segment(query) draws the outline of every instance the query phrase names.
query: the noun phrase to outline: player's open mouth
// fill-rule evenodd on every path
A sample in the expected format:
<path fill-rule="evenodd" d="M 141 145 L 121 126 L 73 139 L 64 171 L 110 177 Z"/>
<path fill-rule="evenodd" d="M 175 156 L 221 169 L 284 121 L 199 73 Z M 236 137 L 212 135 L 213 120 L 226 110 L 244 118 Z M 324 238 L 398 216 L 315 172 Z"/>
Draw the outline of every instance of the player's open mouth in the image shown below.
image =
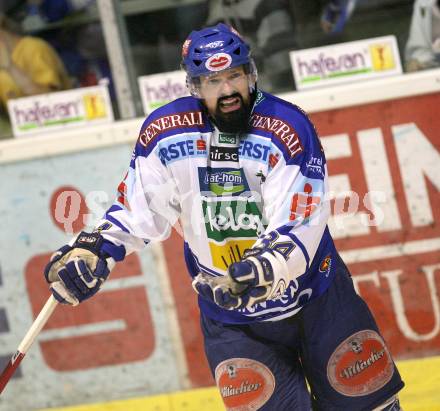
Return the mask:
<path fill-rule="evenodd" d="M 222 99 L 219 103 L 220 110 L 225 113 L 237 110 L 241 108 L 241 99 L 238 97 L 230 97 L 228 98 Z"/>

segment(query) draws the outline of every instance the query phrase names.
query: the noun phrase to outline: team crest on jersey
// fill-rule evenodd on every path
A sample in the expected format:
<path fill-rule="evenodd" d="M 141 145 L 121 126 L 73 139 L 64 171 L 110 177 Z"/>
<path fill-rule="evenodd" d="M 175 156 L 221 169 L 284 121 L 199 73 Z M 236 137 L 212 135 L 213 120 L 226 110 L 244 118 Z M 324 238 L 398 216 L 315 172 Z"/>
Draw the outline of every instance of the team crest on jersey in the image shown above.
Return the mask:
<path fill-rule="evenodd" d="M 322 273 L 325 273 L 325 276 L 328 277 L 329 273 L 330 273 L 332 261 L 331 259 L 331 255 L 329 254 L 322 260 L 319 267 L 319 271 Z"/>

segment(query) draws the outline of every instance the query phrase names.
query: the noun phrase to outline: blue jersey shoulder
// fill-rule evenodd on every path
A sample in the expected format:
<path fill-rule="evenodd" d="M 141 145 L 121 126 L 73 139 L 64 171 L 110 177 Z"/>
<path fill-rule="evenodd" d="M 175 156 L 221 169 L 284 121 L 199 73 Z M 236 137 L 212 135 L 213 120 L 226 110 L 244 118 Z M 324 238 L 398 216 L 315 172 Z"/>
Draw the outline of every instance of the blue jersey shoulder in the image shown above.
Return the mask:
<path fill-rule="evenodd" d="M 303 161 L 305 153 L 314 153 L 321 152 L 321 146 L 314 125 L 305 112 L 299 107 L 269 93 L 260 91 L 257 95 L 257 99 L 254 108 L 251 120 L 251 127 L 256 131 L 271 137 L 273 143 L 280 149 L 288 163 L 297 163 Z"/>

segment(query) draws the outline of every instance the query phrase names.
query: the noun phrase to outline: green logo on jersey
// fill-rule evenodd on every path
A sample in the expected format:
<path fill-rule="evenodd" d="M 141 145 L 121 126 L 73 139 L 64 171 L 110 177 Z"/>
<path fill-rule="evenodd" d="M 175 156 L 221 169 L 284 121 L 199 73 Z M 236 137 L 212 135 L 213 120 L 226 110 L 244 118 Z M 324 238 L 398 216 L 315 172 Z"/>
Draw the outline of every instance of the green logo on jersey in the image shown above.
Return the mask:
<path fill-rule="evenodd" d="M 216 197 L 220 197 L 227 195 L 237 196 L 244 192 L 249 191 L 249 187 L 245 175 L 240 169 L 224 168 L 212 168 L 208 167 L 206 168 L 198 167 L 200 191 L 206 195 L 206 193 L 210 192 Z"/>
<path fill-rule="evenodd" d="M 198 167 L 200 191 L 204 197 L 202 201 L 203 222 L 205 226 L 213 266 L 222 270 L 226 270 L 230 264 L 240 260 L 245 250 L 252 247 L 255 241 L 264 231 L 263 219 L 257 202 L 253 197 L 243 169 L 227 168 Z"/>
<path fill-rule="evenodd" d="M 218 242 L 221 242 L 228 238 L 255 238 L 264 232 L 264 227 L 260 210 L 255 202 L 245 199 L 241 201 L 203 201 L 202 203 L 206 229 L 208 238 Z"/>
<path fill-rule="evenodd" d="M 235 146 L 237 139 L 236 141 L 237 136 L 235 134 L 225 133 L 220 133 L 219 136 L 219 143 L 228 144 L 234 144 Z"/>
<path fill-rule="evenodd" d="M 262 102 L 263 101 L 265 97 L 264 96 L 260 90 L 257 91 L 256 99 L 254 105 L 255 106 Z"/>
<path fill-rule="evenodd" d="M 213 173 L 208 177 L 210 178 L 209 185 L 211 191 L 218 196 L 226 194 L 230 194 L 242 192 L 246 189 L 241 174 L 240 170 L 235 171 L 231 171 L 220 173 Z"/>

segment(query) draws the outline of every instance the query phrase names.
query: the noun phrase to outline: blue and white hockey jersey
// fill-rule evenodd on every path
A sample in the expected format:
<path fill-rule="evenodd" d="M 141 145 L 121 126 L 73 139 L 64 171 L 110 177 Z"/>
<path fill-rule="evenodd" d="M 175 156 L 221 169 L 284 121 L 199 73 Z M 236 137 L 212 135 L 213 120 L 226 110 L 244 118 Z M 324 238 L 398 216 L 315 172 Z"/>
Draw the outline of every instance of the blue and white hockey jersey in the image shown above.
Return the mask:
<path fill-rule="evenodd" d="M 124 246 L 127 253 L 141 250 L 147 243 L 167 239 L 174 224 L 180 224 L 184 235 L 186 263 L 192 278 L 200 272 L 215 276 L 223 276 L 232 262 L 239 261 L 244 251 L 252 247 L 257 239 L 265 236 L 270 247 L 280 252 L 285 258 L 293 278 L 282 295 L 248 309 L 229 311 L 199 297 L 199 307 L 211 318 L 228 323 L 242 323 L 286 318 L 299 311 L 303 305 L 322 294 L 332 281 L 336 263 L 336 251 L 327 227 L 330 206 L 327 197 L 327 171 L 325 157 L 314 127 L 304 112 L 296 106 L 258 90 L 252 112 L 248 134 L 238 135 L 220 132 L 210 120 L 200 101 L 192 97 L 180 98 L 154 111 L 143 124 L 126 177 L 119 187 L 117 200 L 107 212 L 100 224 L 103 236 L 115 244 Z"/>

